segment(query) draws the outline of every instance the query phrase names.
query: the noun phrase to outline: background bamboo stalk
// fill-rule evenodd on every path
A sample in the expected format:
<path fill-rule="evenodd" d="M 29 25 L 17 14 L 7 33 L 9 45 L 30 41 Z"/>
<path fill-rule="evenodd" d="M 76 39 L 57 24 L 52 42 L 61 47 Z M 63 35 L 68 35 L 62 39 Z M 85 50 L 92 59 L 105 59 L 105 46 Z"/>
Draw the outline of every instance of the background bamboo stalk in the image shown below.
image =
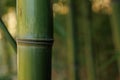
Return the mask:
<path fill-rule="evenodd" d="M 74 49 L 78 46 L 75 45 L 75 28 L 73 20 L 73 15 L 72 10 L 73 12 L 72 7 L 72 0 L 68 0 L 67 4 L 69 8 L 69 13 L 65 16 L 67 16 L 66 19 L 67 17 L 66 22 L 66 40 L 67 44 L 66 42 L 67 52 L 67 57 L 68 71 L 68 80 L 77 80 L 76 74 L 77 75 L 76 73 L 77 69 L 76 67 L 77 67 L 75 64 L 75 59 L 76 49 Z"/>
<path fill-rule="evenodd" d="M 92 29 L 93 37 L 93 42 L 92 40 L 93 46 L 94 58 L 95 62 L 96 74 L 98 80 L 102 80 L 115 79 L 116 72 L 117 70 L 116 66 L 115 57 L 116 57 L 114 53 L 114 46 L 112 38 L 112 32 L 110 22 L 109 16 L 108 14 L 98 13 L 93 12 L 92 16 L 93 16 L 92 28 L 93 30 Z"/>
<path fill-rule="evenodd" d="M 81 25 L 80 23 L 79 28 L 81 26 L 83 31 L 83 35 L 84 41 L 83 40 L 84 46 L 83 44 L 84 50 L 85 62 L 86 66 L 87 78 L 87 80 L 96 80 L 95 69 L 94 63 L 93 58 L 94 60 L 93 56 L 93 52 L 92 41 L 92 33 L 91 35 L 92 23 L 91 25 L 92 21 L 91 23 L 92 19 L 92 14 L 91 16 L 92 12 L 91 7 L 91 2 L 90 4 L 89 0 L 81 0 L 81 4 L 82 2 L 81 7 L 81 11 L 82 9 L 81 14 L 82 16 L 81 17 L 82 21 L 81 19 Z"/>
<path fill-rule="evenodd" d="M 120 13 L 119 15 L 120 11 L 120 8 L 119 10 L 120 6 L 120 1 L 118 1 L 112 0 L 111 4 L 113 12 L 112 10 L 111 22 L 112 24 L 113 38 L 114 44 L 116 52 L 117 57 L 118 55 L 117 59 L 118 65 L 119 75 L 120 77 L 120 57 L 119 59 L 120 55 L 120 21 L 119 23 L 120 19 Z"/>
<path fill-rule="evenodd" d="M 6 39 L 9 41 L 15 51 L 16 53 L 17 51 L 17 46 L 16 42 L 9 32 L 7 28 L 1 18 L 0 19 L 0 27 L 4 34 Z"/>
<path fill-rule="evenodd" d="M 92 24 L 91 23 L 92 18 L 91 11 L 92 13 L 91 8 L 91 2 L 90 4 L 89 0 L 76 0 L 74 1 L 73 2 L 73 8 L 74 20 L 73 20 L 76 27 L 77 27 L 75 32 L 78 34 L 74 35 L 78 37 L 77 38 L 79 45 L 78 45 L 79 47 L 77 55 L 79 55 L 79 58 L 81 58 L 76 60 L 80 60 L 79 63 L 82 64 L 79 69 L 81 71 L 80 74 L 83 74 L 87 76 L 87 78 L 83 77 L 85 78 L 81 77 L 81 79 L 92 80 L 96 80 L 95 71 L 93 57 L 92 47 L 92 43 L 91 28 Z M 81 70 L 84 69 L 83 71 L 85 72 L 82 72 Z M 80 57 L 82 56 L 85 58 Z M 83 51 L 80 51 L 81 50 Z M 86 73 L 88 74 L 85 74 Z"/>
<path fill-rule="evenodd" d="M 17 2 L 17 6 L 18 28 L 18 35 L 17 39 L 18 53 L 17 57 L 18 61 L 18 80 L 51 80 L 51 54 L 52 50 L 53 32 L 53 24 L 51 2 L 50 0 L 18 0 Z"/>

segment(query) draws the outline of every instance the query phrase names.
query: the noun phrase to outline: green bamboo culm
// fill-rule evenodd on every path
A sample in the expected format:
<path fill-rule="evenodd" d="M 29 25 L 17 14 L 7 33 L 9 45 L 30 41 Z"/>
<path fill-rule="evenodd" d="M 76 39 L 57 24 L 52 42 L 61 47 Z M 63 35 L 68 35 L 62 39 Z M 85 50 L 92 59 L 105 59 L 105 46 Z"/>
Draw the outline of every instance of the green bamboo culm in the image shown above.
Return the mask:
<path fill-rule="evenodd" d="M 1 18 L 0 19 L 0 28 L 4 34 L 5 37 L 9 42 L 12 46 L 15 52 L 17 52 L 17 47 L 16 42 L 9 32 L 7 28 Z"/>
<path fill-rule="evenodd" d="M 52 10 L 51 1 L 49 0 L 18 0 L 17 3 L 17 11 L 18 25 L 17 48 L 18 48 L 17 51 L 18 71 L 18 80 L 51 80 L 51 54 L 52 50 L 53 36 L 53 21 Z"/>
<path fill-rule="evenodd" d="M 112 10 L 111 22 L 112 24 L 112 28 L 113 32 L 112 30 L 113 34 L 113 38 L 116 52 L 117 57 L 118 56 L 117 60 L 118 64 L 119 76 L 120 74 L 120 32 L 119 34 L 120 30 L 120 13 L 119 15 L 120 11 L 120 1 L 118 0 L 112 0 L 111 4 L 113 12 Z"/>
<path fill-rule="evenodd" d="M 92 28 L 91 30 L 92 26 L 92 14 L 91 5 L 92 5 L 90 1 L 88 0 L 82 0 L 78 1 L 76 0 L 77 3 L 76 4 L 79 6 L 78 11 L 81 10 L 81 13 L 76 16 L 82 16 L 80 17 L 79 17 L 78 21 L 78 25 L 77 26 L 79 30 L 79 33 L 81 31 L 83 35 L 83 47 L 82 45 L 83 49 L 84 55 L 83 53 L 85 60 L 85 64 L 87 76 L 87 80 L 96 80 L 95 70 L 93 58 L 93 53 L 92 38 Z M 81 3 L 81 5 L 77 4 L 80 3 Z"/>
<path fill-rule="evenodd" d="M 77 72 L 77 68 L 75 56 L 76 54 L 76 49 L 77 45 L 75 43 L 76 39 L 75 34 L 75 29 L 76 27 L 74 25 L 73 16 L 73 12 L 72 5 L 73 7 L 72 2 L 72 0 L 68 0 L 67 4 L 69 7 L 69 12 L 66 16 L 66 42 L 67 56 L 67 60 L 68 68 L 67 66 L 68 72 L 68 80 L 78 80 L 77 75 L 78 75 Z"/>
<path fill-rule="evenodd" d="M 92 33 L 91 31 L 92 25 L 91 21 L 92 23 L 92 14 L 91 5 L 92 5 L 90 1 L 88 0 L 74 0 L 73 2 L 72 0 L 73 8 L 73 16 L 74 26 L 75 24 L 74 29 L 76 26 L 76 30 L 73 32 L 77 33 L 77 34 L 73 36 L 77 37 L 76 41 L 78 41 L 77 45 L 78 44 L 76 48 L 78 47 L 76 54 L 77 55 L 80 57 L 75 57 L 79 59 L 76 59 L 80 61 L 76 61 L 80 64 L 81 64 L 78 70 L 81 70 L 84 66 L 86 70 L 86 76 L 87 76 L 86 80 L 96 80 L 95 70 L 94 66 L 93 55 L 92 57 L 93 53 L 92 48 L 93 50 L 92 43 Z M 83 79 L 82 76 L 78 77 L 82 80 Z"/>

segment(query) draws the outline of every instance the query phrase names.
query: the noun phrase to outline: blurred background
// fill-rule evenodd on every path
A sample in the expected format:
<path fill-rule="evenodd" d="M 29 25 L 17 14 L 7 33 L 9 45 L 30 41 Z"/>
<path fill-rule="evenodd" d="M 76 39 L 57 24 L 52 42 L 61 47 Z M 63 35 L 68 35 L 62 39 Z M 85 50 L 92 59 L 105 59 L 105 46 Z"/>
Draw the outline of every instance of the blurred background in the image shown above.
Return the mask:
<path fill-rule="evenodd" d="M 114 0 L 53 0 L 53 7 L 54 29 L 54 43 L 52 57 L 52 80 L 120 80 L 120 27 L 120 1 Z M 0 80 L 17 80 L 16 58 L 16 54 L 9 42 L 5 37 L 2 30 L 0 28 Z M 17 21 L 16 18 L 16 0 L 0 0 L 0 16 L 6 25 L 9 31 L 14 38 L 16 38 Z"/>

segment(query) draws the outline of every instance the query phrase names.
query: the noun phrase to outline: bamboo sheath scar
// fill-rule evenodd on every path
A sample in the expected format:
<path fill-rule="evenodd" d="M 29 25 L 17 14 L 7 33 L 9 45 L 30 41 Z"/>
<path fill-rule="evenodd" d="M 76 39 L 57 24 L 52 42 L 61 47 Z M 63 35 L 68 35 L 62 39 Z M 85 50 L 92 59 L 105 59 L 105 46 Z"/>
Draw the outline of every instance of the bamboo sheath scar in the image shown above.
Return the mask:
<path fill-rule="evenodd" d="M 51 1 L 49 0 L 18 0 L 17 3 L 17 15 L 18 25 L 17 48 L 17 55 L 18 63 L 17 61 L 18 67 L 18 80 L 51 80 L 51 56 L 53 40 L 53 19 L 52 12 Z"/>

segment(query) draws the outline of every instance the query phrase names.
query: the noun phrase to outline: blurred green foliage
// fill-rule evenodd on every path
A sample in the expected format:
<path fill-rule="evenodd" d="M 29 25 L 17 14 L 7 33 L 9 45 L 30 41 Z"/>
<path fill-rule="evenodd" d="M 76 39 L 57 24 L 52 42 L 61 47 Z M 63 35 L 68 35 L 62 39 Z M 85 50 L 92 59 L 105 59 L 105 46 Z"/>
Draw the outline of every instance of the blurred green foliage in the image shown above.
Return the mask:
<path fill-rule="evenodd" d="M 91 29 L 92 37 L 92 49 L 95 66 L 97 78 L 97 80 L 111 80 L 109 79 L 115 80 L 115 78 L 118 74 L 117 75 L 118 70 L 116 66 L 116 60 L 118 57 L 119 56 L 115 55 L 115 52 L 112 34 L 113 33 L 111 29 L 110 15 L 101 13 L 100 12 L 98 13 L 92 12 L 92 25 Z M 65 78 L 60 79 L 63 80 L 63 79 L 67 80 L 66 76 L 67 77 L 71 77 L 69 76 L 67 76 L 67 65 L 66 59 L 67 61 L 67 55 L 65 42 L 66 38 L 66 15 L 56 14 L 54 18 L 54 35 L 55 39 L 53 51 L 53 71 L 54 79 L 52 80 L 58 80 L 58 78 L 65 77 Z M 75 37 L 79 38 L 78 41 L 77 45 L 79 45 L 77 55 L 75 58 L 77 58 L 78 62 L 82 62 L 77 64 L 80 64 L 80 66 L 77 65 L 77 68 L 81 68 L 80 70 L 79 72 L 80 74 L 78 75 L 82 76 L 83 79 L 86 77 L 86 67 L 84 65 L 82 68 L 80 67 L 84 64 L 85 60 L 83 56 L 84 54 L 84 44 L 82 40 L 83 40 L 84 36 L 82 32 L 83 32 L 81 28 L 85 26 L 81 26 L 78 28 L 80 32 Z M 9 7 L 15 7 L 16 5 L 16 0 L 1 0 L 0 3 L 0 17 L 7 12 L 7 11 Z M 80 18 L 79 18 L 80 20 L 82 16 L 85 16 L 81 14 L 81 9 L 77 9 L 77 12 L 75 13 L 78 13 Z M 65 2 L 68 0 L 53 0 L 55 4 L 56 3 L 60 1 L 62 1 L 66 6 Z M 0 80 L 9 80 L 9 78 L 5 77 L 0 77 Z M 82 20 L 81 21 L 77 23 L 80 24 L 81 24 Z M 75 6 L 79 8 L 77 5 L 73 5 Z M 79 3 L 75 3 L 78 4 L 79 6 Z M 88 17 L 90 17 L 89 15 Z M 88 4 L 89 6 L 89 3 Z"/>
<path fill-rule="evenodd" d="M 8 8 L 11 7 L 15 7 L 16 5 L 16 0 L 0 0 L 0 17 L 7 12 Z"/>

